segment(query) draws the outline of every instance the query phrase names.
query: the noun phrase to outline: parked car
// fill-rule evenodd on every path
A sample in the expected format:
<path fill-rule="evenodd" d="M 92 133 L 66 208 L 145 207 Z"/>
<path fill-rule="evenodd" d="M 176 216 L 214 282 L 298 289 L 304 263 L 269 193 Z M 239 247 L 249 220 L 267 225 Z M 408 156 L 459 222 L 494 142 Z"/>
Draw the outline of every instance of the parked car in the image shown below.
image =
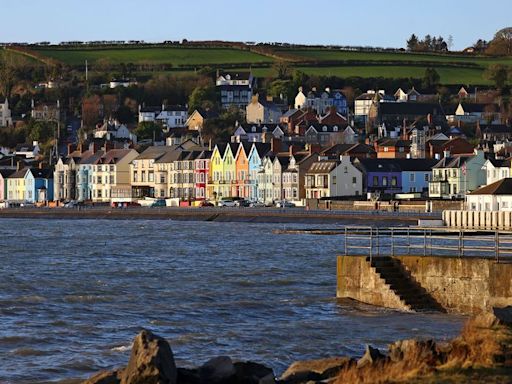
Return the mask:
<path fill-rule="evenodd" d="M 218 201 L 217 205 L 220 207 L 234 207 L 235 205 L 235 201 L 231 198 L 222 198 Z"/>
<path fill-rule="evenodd" d="M 276 207 L 279 208 L 289 208 L 296 207 L 296 205 L 289 201 L 283 200 L 281 201 L 277 201 L 275 204 Z"/>
<path fill-rule="evenodd" d="M 199 203 L 199 207 L 214 207 L 214 204 L 208 201 L 204 200 Z"/>
<path fill-rule="evenodd" d="M 166 203 L 164 199 L 157 199 L 159 200 L 155 200 L 151 205 L 151 207 L 166 207 Z"/>
<path fill-rule="evenodd" d="M 263 202 L 257 201 L 250 201 L 249 203 L 249 207 L 265 207 L 265 204 Z"/>
<path fill-rule="evenodd" d="M 250 202 L 244 199 L 238 199 L 240 200 L 235 200 L 235 206 L 240 207 L 248 207 L 250 206 Z"/>

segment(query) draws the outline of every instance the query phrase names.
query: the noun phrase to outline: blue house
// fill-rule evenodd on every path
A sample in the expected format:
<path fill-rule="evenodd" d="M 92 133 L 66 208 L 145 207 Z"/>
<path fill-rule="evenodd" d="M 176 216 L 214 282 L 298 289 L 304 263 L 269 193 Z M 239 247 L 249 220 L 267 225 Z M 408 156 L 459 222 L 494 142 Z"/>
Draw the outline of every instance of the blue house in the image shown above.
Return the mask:
<path fill-rule="evenodd" d="M 25 176 L 25 201 L 31 203 L 53 201 L 54 182 L 53 177 L 53 170 L 46 168 L 48 169 L 30 168 Z"/>
<path fill-rule="evenodd" d="M 400 159 L 398 161 L 399 165 L 402 170 L 402 193 L 428 193 L 429 186 L 429 182 L 432 178 L 432 168 L 437 164 L 438 160 L 424 159 Z"/>
<path fill-rule="evenodd" d="M 267 153 L 271 150 L 271 145 L 266 143 L 253 143 L 250 151 L 248 156 L 249 176 L 250 174 L 249 181 L 250 185 L 249 192 L 250 200 L 258 200 L 258 186 L 257 182 L 258 178 L 258 174 L 262 168 L 262 160 Z"/>
<path fill-rule="evenodd" d="M 337 90 L 336 90 L 332 92 L 333 104 L 336 108 L 337 112 L 345 116 L 347 116 L 348 112 L 348 104 L 347 100 L 345 96 L 341 91 Z"/>
<path fill-rule="evenodd" d="M 354 162 L 364 172 L 363 183 L 365 192 L 385 194 L 410 193 L 427 193 L 432 173 L 432 168 L 439 160 L 421 159 L 359 159 Z"/>

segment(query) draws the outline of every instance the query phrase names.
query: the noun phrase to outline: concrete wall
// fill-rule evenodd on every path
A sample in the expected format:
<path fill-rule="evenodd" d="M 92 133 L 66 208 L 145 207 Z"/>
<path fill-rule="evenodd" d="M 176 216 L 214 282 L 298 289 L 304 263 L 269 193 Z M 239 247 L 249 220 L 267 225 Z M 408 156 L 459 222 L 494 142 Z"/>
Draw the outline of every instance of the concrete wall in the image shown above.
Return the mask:
<path fill-rule="evenodd" d="M 443 212 L 442 216 L 444 224 L 448 227 L 459 228 L 497 230 L 495 229 L 504 230 L 512 230 L 512 212 L 508 211 L 474 211 L 448 210 Z"/>
<path fill-rule="evenodd" d="M 463 258 L 441 257 L 398 256 L 394 258 L 399 260 L 417 282 L 440 304 L 449 312 L 469 314 L 478 313 L 496 307 L 512 305 L 512 263 L 497 263 L 491 259 L 472 257 Z M 365 256 L 338 256 L 337 285 L 337 297 L 349 297 L 370 304 L 399 309 L 404 309 L 404 305 L 369 265 Z"/>

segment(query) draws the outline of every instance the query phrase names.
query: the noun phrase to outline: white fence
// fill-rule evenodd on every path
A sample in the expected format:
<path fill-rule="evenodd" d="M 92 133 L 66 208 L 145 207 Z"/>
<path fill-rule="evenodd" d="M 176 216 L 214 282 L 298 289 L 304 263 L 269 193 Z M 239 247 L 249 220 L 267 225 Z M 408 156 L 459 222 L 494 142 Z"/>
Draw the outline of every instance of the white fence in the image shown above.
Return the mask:
<path fill-rule="evenodd" d="M 477 211 L 455 210 L 445 210 L 442 214 L 442 218 L 444 223 L 447 227 L 469 229 L 494 230 L 512 230 L 512 212 L 492 211 Z"/>

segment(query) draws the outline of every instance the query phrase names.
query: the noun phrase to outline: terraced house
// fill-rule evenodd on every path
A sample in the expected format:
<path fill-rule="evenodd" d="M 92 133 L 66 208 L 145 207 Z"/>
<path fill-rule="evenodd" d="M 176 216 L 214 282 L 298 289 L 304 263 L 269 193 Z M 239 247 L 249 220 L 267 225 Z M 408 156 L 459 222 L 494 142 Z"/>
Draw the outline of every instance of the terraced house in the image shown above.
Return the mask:
<path fill-rule="evenodd" d="M 117 197 L 125 191 L 129 191 L 131 187 L 130 182 L 130 163 L 138 156 L 138 152 L 133 149 L 113 149 L 108 151 L 98 159 L 96 163 L 91 165 L 92 175 L 92 200 L 95 202 L 110 202 L 112 197 Z"/>

